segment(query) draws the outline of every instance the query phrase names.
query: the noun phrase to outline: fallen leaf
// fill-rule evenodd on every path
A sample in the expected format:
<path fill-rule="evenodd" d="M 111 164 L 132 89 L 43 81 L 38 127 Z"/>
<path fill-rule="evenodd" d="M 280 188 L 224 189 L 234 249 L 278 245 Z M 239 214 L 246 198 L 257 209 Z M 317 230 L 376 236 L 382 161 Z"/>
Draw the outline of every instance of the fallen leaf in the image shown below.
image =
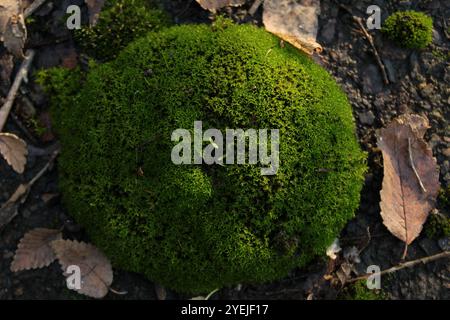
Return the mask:
<path fill-rule="evenodd" d="M 89 20 L 90 26 L 95 26 L 98 21 L 99 17 L 99 15 L 104 5 L 105 1 L 106 0 L 85 0 L 86 5 L 87 4 L 89 15 Z"/>
<path fill-rule="evenodd" d="M 45 267 L 51 264 L 56 258 L 50 243 L 55 240 L 63 238 L 60 230 L 40 228 L 36 228 L 27 233 L 20 241 L 10 268 L 12 272 L 17 272 L 23 270 L 35 269 Z"/>
<path fill-rule="evenodd" d="M 10 19 L 13 15 L 17 15 L 21 13 L 21 4 L 19 0 L 2 0 L 0 6 L 0 41 L 3 41 L 3 35 L 7 27 L 7 25 Z"/>
<path fill-rule="evenodd" d="M 51 245 L 62 267 L 65 276 L 68 276 L 66 272 L 67 268 L 72 265 L 79 266 L 81 273 L 81 289 L 74 291 L 94 298 L 103 298 L 108 292 L 109 287 L 113 280 L 113 274 L 111 264 L 105 255 L 93 245 L 81 242 L 68 240 L 56 240 L 51 243 Z"/>
<path fill-rule="evenodd" d="M 9 20 L 3 35 L 4 41 L 4 45 L 8 51 L 12 53 L 16 57 L 20 58 L 24 58 L 23 50 L 27 36 L 27 31 L 23 14 L 13 15 Z"/>
<path fill-rule="evenodd" d="M 215 12 L 220 9 L 225 7 L 234 6 L 240 6 L 244 4 L 245 4 L 246 0 L 196 0 L 200 5 L 203 9 L 208 10 L 212 12 Z"/>
<path fill-rule="evenodd" d="M 22 174 L 24 171 L 27 160 L 26 156 L 28 155 L 27 144 L 21 139 L 14 134 L 6 133 L 0 133 L 0 154 L 4 157 L 6 161 L 17 173 Z"/>
<path fill-rule="evenodd" d="M 23 48 L 27 37 L 27 33 L 23 13 L 22 0 L 2 0 L 0 7 L 0 40 L 9 51 L 17 57 L 23 58 Z"/>
<path fill-rule="evenodd" d="M 264 0 L 263 22 L 266 30 L 276 35 L 282 39 L 288 42 L 297 48 L 310 55 L 316 52 L 320 52 L 323 50 L 321 45 L 316 41 L 318 30 L 318 17 L 320 13 L 320 0 Z"/>
<path fill-rule="evenodd" d="M 405 254 L 407 246 L 419 235 L 430 212 L 434 207 L 439 188 L 439 175 L 436 162 L 431 149 L 423 139 L 428 123 L 427 119 L 418 115 L 403 115 L 393 120 L 386 128 L 382 129 L 378 138 L 378 146 L 383 153 L 384 175 L 382 186 L 380 208 L 384 224 L 393 235 L 406 243 Z"/>

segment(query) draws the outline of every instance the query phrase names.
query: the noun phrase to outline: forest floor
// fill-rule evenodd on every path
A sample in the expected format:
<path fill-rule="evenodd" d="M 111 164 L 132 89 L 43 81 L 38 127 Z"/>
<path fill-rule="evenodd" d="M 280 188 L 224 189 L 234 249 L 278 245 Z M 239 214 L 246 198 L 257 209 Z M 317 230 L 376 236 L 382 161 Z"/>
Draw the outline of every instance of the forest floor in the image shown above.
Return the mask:
<path fill-rule="evenodd" d="M 385 85 L 368 41 L 357 32 L 357 28 L 349 14 L 338 7 L 334 1 L 322 0 L 318 41 L 324 48 L 323 52 L 313 58 L 331 73 L 347 94 L 352 105 L 361 146 L 369 155 L 369 168 L 359 210 L 356 216 L 343 231 L 340 238 L 343 249 L 355 246 L 361 250 L 361 262 L 355 265 L 358 272 L 363 275 L 369 265 L 378 265 L 382 270 L 398 264 L 404 247 L 402 242 L 390 234 L 381 221 L 379 202 L 383 172 L 381 155 L 376 145 L 376 132 L 398 115 L 410 112 L 427 116 L 432 127 L 425 134 L 440 168 L 440 182 L 443 187 L 450 185 L 450 88 L 450 43 L 447 31 L 450 24 L 450 2 L 435 0 L 422 1 L 356 0 L 343 1 L 352 9 L 354 15 L 366 17 L 366 8 L 374 3 L 382 9 L 383 20 L 394 11 L 409 9 L 421 10 L 434 18 L 433 44 L 421 51 L 401 49 L 381 36 L 380 31 L 371 31 L 391 84 Z M 49 123 L 47 99 L 33 79 L 33 72 L 43 68 L 76 63 L 77 53 L 69 31 L 61 26 L 60 22 L 69 4 L 83 4 L 83 0 L 49 1 L 34 14 L 36 21 L 30 31 L 28 46 L 37 50 L 29 83 L 22 86 L 13 114 L 19 120 L 9 119 L 5 131 L 15 133 L 37 148 L 28 157 L 27 169 L 23 175 L 16 174 L 4 161 L 0 159 L 0 204 L 8 199 L 20 183 L 28 181 L 45 165 L 49 157 L 38 152 L 56 142 Z M 64 226 L 64 236 L 89 241 L 82 228 L 73 221 L 60 202 L 56 167 L 46 174 L 34 185 L 26 201 L 20 208 L 18 216 L 0 231 L 0 299 L 84 299 L 85 297 L 67 289 L 60 267 L 55 261 L 49 268 L 13 273 L 9 269 L 18 243 L 25 233 L 36 227 L 56 228 Z M 341 290 L 323 285 L 322 278 L 328 264 L 319 260 L 306 269 L 294 270 L 286 278 L 263 285 L 244 285 L 233 288 L 223 288 L 212 299 L 306 299 L 313 291 L 315 299 L 333 299 L 339 296 Z M 382 278 L 382 289 L 388 299 L 450 299 L 450 265 L 447 258 L 398 271 Z M 128 292 L 124 295 L 108 294 L 107 299 L 157 299 L 154 284 L 140 275 L 114 269 L 113 289 Z M 164 4 L 176 23 L 210 23 L 212 15 L 203 9 L 193 0 L 168 0 Z M 449 250 L 450 238 L 430 239 L 424 233 L 409 246 L 407 261 Z M 254 1 L 248 0 L 244 6 L 220 11 L 240 23 L 251 23 L 262 26 L 262 7 L 251 17 L 247 11 Z M 0 49 L 0 96 L 6 96 L 18 64 L 8 73 L 4 66 L 13 64 Z M 35 125 L 21 121 L 26 112 L 35 113 L 41 124 L 49 126 L 44 134 L 37 135 Z M 180 298 L 176 293 L 167 291 L 167 299 Z M 440 212 L 448 215 L 444 207 L 437 207 Z"/>

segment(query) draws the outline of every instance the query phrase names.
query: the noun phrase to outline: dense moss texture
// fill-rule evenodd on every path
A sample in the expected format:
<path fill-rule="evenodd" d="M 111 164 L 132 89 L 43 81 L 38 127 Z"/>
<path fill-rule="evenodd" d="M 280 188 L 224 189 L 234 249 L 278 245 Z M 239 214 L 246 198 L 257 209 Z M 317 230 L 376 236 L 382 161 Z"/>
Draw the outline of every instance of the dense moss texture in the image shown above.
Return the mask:
<path fill-rule="evenodd" d="M 292 268 L 303 265 L 318 255 L 322 256 L 358 206 L 365 168 L 365 156 L 357 142 L 351 108 L 345 96 L 329 75 L 320 67 L 291 47 L 280 48 L 279 39 L 254 26 L 236 26 L 222 23 L 211 27 L 204 25 L 175 27 L 151 34 L 133 43 L 115 60 L 110 63 L 92 67 L 80 91 L 75 88 L 83 77 L 80 73 L 70 74 L 61 70 L 53 72 L 53 112 L 63 148 L 60 160 L 60 180 L 65 202 L 73 215 L 87 230 L 92 239 L 112 260 L 115 266 L 145 274 L 152 280 L 179 291 L 192 293 L 207 292 L 215 288 L 242 282 L 261 282 L 285 276 Z M 261 176 L 260 165 L 174 165 L 171 161 L 171 132 L 179 127 L 192 130 L 195 120 L 203 120 L 203 128 L 281 129 L 280 167 L 276 176 Z"/>
<path fill-rule="evenodd" d="M 388 17 L 388 19 L 383 23 L 382 31 L 387 37 L 404 47 L 415 49 L 422 49 L 429 45 L 432 41 L 433 22 L 432 18 L 420 12 L 412 11 L 407 11 L 403 12 L 397 12 Z"/>
<path fill-rule="evenodd" d="M 94 58 L 101 61 L 105 61 L 110 60 L 116 57 L 124 47 L 134 40 L 145 35 L 150 31 L 156 31 L 169 24 L 169 20 L 165 13 L 158 9 L 156 7 L 151 0 L 109 0 L 100 15 L 97 24 L 92 27 L 86 27 L 75 31 L 75 38 L 78 44 L 85 53 Z"/>

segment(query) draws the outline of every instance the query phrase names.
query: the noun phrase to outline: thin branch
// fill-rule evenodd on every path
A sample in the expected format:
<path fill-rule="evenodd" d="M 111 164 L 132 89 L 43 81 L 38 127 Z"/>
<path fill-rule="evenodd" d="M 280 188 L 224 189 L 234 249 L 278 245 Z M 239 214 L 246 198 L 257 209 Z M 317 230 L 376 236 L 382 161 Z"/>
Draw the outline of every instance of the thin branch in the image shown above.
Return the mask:
<path fill-rule="evenodd" d="M 0 132 L 2 131 L 5 125 L 18 91 L 23 80 L 26 79 L 29 70 L 31 66 L 31 63 L 35 55 L 35 50 L 28 50 L 24 59 L 17 74 L 13 84 L 11 87 L 7 97 L 3 105 L 0 110 Z"/>
<path fill-rule="evenodd" d="M 410 165 L 413 170 L 416 177 L 423 192 L 426 193 L 427 193 L 427 191 L 423 184 L 419 175 L 414 164 L 412 153 L 411 143 L 411 139 L 409 137 L 408 139 L 408 148 Z"/>
<path fill-rule="evenodd" d="M 369 33 L 366 28 L 365 28 L 361 18 L 353 15 L 352 11 L 346 6 L 342 4 L 338 5 L 352 16 L 352 18 L 358 25 L 365 37 L 368 41 L 371 47 L 377 63 L 378 64 L 381 71 L 384 83 L 387 85 L 390 83 L 386 72 L 386 68 L 379 54 L 374 42 L 373 38 Z"/>
<path fill-rule="evenodd" d="M 256 12 L 260 6 L 262 4 L 263 0 L 255 0 L 254 2 L 248 11 L 248 14 L 251 16 L 253 16 Z"/>
<path fill-rule="evenodd" d="M 36 0 L 28 6 L 24 11 L 24 18 L 26 18 L 33 14 L 40 6 L 44 4 L 47 0 Z"/>
<path fill-rule="evenodd" d="M 385 270 L 381 271 L 377 273 L 365 274 L 365 275 L 354 278 L 348 280 L 348 282 L 355 282 L 360 280 L 364 280 L 372 276 L 382 275 L 391 273 L 407 268 L 414 266 L 421 263 L 425 264 L 442 258 L 450 257 L 450 251 L 445 251 L 438 254 L 433 255 L 410 261 L 402 263 L 398 265 Z"/>

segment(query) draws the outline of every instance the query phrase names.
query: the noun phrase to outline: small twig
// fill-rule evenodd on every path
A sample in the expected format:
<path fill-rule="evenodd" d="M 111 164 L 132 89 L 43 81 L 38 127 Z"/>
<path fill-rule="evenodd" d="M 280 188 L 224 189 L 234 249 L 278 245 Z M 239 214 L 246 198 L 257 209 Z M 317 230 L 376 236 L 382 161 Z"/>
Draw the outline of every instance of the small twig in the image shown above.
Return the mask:
<path fill-rule="evenodd" d="M 450 257 L 450 251 L 445 251 L 435 255 L 429 256 L 414 260 L 402 263 L 398 265 L 385 270 L 381 271 L 377 273 L 365 274 L 365 275 L 354 278 L 348 280 L 348 282 L 355 282 L 361 280 L 367 279 L 371 276 L 375 276 L 387 274 L 395 272 L 401 270 L 405 268 L 411 267 L 421 263 L 425 264 L 442 258 Z"/>
<path fill-rule="evenodd" d="M 253 16 L 256 12 L 260 6 L 262 4 L 263 0 L 255 0 L 253 4 L 248 11 L 248 14 L 251 16 Z"/>
<path fill-rule="evenodd" d="M 117 291 L 113 289 L 110 287 L 108 287 L 109 291 L 110 291 L 115 294 L 120 295 L 125 295 L 129 293 L 126 291 Z"/>
<path fill-rule="evenodd" d="M 13 85 L 11 87 L 7 97 L 4 104 L 0 109 L 0 132 L 2 131 L 6 123 L 9 114 L 18 91 L 23 80 L 26 79 L 29 70 L 31 66 L 31 63 L 35 55 L 35 50 L 27 50 L 25 58 L 22 63 L 14 81 Z"/>
<path fill-rule="evenodd" d="M 427 191 L 422 182 L 414 164 L 412 153 L 411 143 L 411 139 L 409 137 L 408 140 L 408 148 L 410 165 L 413 170 L 416 177 L 423 192 L 426 193 L 427 193 Z"/>
<path fill-rule="evenodd" d="M 28 6 L 24 11 L 24 17 L 26 18 L 33 14 L 40 6 L 44 4 L 47 0 L 36 0 Z"/>
<path fill-rule="evenodd" d="M 361 18 L 353 15 L 352 11 L 346 6 L 342 4 L 338 5 L 352 16 L 352 18 L 358 25 L 365 37 L 368 41 L 371 47 L 377 63 L 378 64 L 381 71 L 384 83 L 387 85 L 389 84 L 389 80 L 387 75 L 386 68 L 383 62 L 382 61 L 377 49 L 376 48 L 373 38 L 369 33 L 366 28 L 365 28 Z"/>

